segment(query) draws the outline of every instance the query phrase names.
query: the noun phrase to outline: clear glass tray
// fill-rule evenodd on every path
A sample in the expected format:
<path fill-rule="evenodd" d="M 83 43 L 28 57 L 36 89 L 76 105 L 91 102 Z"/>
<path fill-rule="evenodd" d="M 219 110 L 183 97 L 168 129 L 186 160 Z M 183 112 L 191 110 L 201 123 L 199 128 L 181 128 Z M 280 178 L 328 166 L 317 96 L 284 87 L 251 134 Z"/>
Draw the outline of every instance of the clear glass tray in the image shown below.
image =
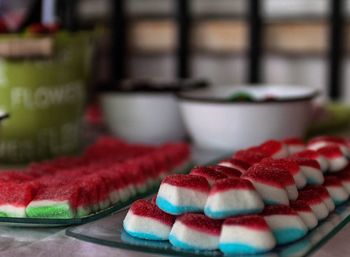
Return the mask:
<path fill-rule="evenodd" d="M 150 189 L 146 192 L 142 194 L 139 194 L 125 202 L 120 203 L 116 204 L 98 212 L 89 215 L 84 217 L 68 219 L 46 218 L 20 218 L 4 217 L 0 217 L 0 225 L 16 226 L 27 227 L 55 227 L 62 226 L 79 225 L 94 221 L 100 219 L 109 215 L 128 206 L 133 202 L 138 199 L 147 197 L 154 194 L 158 191 L 159 185 L 156 185 Z M 182 169 L 176 172 L 185 173 L 189 171 L 194 164 L 190 163 L 185 165 Z"/>
<path fill-rule="evenodd" d="M 0 225 L 16 226 L 29 227 L 55 227 L 62 226 L 79 225 L 90 222 L 94 221 L 107 216 L 129 205 L 134 201 L 140 198 L 143 198 L 155 193 L 159 187 L 156 187 L 146 193 L 137 196 L 125 202 L 114 205 L 107 208 L 96 213 L 91 214 L 85 217 L 68 219 L 38 218 L 20 218 L 4 217 L 0 217 Z"/>
<path fill-rule="evenodd" d="M 124 209 L 112 216 L 87 224 L 70 228 L 66 230 L 66 235 L 82 240 L 97 244 L 137 251 L 156 254 L 173 255 L 178 255 L 191 257 L 206 256 L 225 256 L 218 251 L 188 251 L 173 247 L 167 242 L 142 240 L 134 238 L 128 235 L 123 229 L 122 223 L 128 209 Z M 337 207 L 335 211 L 325 220 L 303 238 L 293 243 L 277 247 L 271 252 L 261 255 L 248 255 L 251 257 L 263 256 L 270 257 L 297 257 L 308 256 L 322 246 L 347 224 L 350 219 L 350 201 L 342 206 Z"/>

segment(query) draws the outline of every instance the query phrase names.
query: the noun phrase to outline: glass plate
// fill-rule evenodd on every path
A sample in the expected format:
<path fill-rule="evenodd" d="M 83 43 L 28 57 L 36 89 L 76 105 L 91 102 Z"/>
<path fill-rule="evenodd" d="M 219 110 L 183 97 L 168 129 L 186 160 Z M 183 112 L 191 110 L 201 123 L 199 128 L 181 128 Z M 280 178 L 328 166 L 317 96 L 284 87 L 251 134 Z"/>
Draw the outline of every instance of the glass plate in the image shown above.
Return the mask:
<path fill-rule="evenodd" d="M 64 219 L 65 218 L 60 219 L 54 218 L 56 219 L 50 218 L 20 218 L 4 217 L 0 217 L 0 225 L 14 226 L 31 227 L 53 227 L 62 226 L 79 225 L 100 219 L 109 215 L 129 205 L 134 201 L 140 198 L 145 197 L 156 192 L 157 186 L 150 191 L 141 195 L 141 194 L 125 202 L 117 204 L 96 213 L 91 214 L 85 217 L 78 218 Z"/>
<path fill-rule="evenodd" d="M 60 218 L 62 219 L 52 218 L 20 218 L 4 217 L 0 217 L 0 225 L 16 226 L 27 227 L 55 227 L 62 226 L 79 225 L 94 221 L 100 219 L 109 215 L 128 206 L 133 202 L 138 199 L 146 197 L 155 194 L 158 190 L 159 184 L 153 187 L 146 192 L 145 193 L 139 194 L 125 202 L 120 203 L 116 204 L 98 212 L 89 215 L 84 217 L 68 219 Z M 182 168 L 174 172 L 184 173 L 188 172 L 194 164 L 192 162 L 187 164 Z"/>
<path fill-rule="evenodd" d="M 206 256 L 227 256 L 218 251 L 188 251 L 173 247 L 168 242 L 143 240 L 134 238 L 128 235 L 123 229 L 122 223 L 128 209 L 124 209 L 114 215 L 104 219 L 91 223 L 76 227 L 70 228 L 66 230 L 66 235 L 82 240 L 98 244 L 119 248 L 156 254 L 173 255 L 178 255 L 191 257 Z M 246 255 L 252 257 L 262 256 L 271 257 L 299 257 L 308 256 L 322 246 L 348 223 L 350 219 L 350 201 L 342 206 L 337 207 L 335 211 L 325 220 L 303 238 L 290 244 L 277 247 L 272 251 L 268 253 L 260 255 Z"/>

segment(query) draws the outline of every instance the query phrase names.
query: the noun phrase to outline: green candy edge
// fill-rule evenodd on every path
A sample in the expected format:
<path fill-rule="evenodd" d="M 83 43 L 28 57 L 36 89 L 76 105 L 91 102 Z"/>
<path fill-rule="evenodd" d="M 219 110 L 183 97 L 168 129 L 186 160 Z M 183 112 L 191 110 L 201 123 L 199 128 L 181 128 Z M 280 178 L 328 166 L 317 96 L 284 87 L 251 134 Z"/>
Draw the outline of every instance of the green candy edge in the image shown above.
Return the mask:
<path fill-rule="evenodd" d="M 58 204 L 54 205 L 48 205 L 32 207 L 27 207 L 26 209 L 26 213 L 27 217 L 34 218 L 73 218 L 75 217 L 75 213 L 70 206 L 71 205 L 65 204 Z"/>

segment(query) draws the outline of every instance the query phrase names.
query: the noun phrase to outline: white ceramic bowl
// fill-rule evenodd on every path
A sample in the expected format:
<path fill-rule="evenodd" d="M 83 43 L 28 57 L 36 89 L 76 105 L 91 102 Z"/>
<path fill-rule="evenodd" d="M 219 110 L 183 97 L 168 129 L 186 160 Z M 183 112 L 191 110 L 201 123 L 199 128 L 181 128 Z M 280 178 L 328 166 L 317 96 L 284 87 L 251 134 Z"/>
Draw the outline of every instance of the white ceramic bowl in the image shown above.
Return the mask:
<path fill-rule="evenodd" d="M 177 100 L 175 94 L 170 92 L 109 92 L 101 95 L 101 101 L 103 114 L 108 128 L 111 133 L 130 142 L 136 142 L 152 144 L 157 144 L 171 141 L 182 140 L 185 136 L 185 130 L 179 109 Z"/>
<path fill-rule="evenodd" d="M 311 100 L 316 94 L 315 89 L 297 86 L 262 86 L 238 87 L 219 87 L 201 90 L 197 90 L 186 92 L 179 94 L 180 106 L 181 112 L 187 129 L 195 144 L 201 148 L 207 148 L 225 150 L 236 150 L 258 144 L 268 139 L 282 139 L 288 137 L 302 137 L 305 133 L 311 119 Z M 236 92 L 243 92 L 248 92 L 257 100 L 252 102 L 242 101 L 231 101 L 227 98 Z M 277 99 L 269 99 L 264 100 L 265 96 L 273 96 Z"/>

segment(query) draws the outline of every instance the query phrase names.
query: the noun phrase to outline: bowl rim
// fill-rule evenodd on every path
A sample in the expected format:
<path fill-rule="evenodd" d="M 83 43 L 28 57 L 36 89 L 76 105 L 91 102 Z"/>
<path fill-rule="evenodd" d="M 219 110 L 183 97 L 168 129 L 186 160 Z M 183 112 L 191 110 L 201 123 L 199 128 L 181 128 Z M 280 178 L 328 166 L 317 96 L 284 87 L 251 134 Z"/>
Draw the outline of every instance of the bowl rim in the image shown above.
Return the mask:
<path fill-rule="evenodd" d="M 175 91 L 135 91 L 121 91 L 123 90 L 117 91 L 103 91 L 98 94 L 103 97 L 106 96 L 122 96 L 141 95 L 146 96 L 155 95 L 159 96 L 164 95 L 177 95 L 177 92 Z"/>
<path fill-rule="evenodd" d="M 179 92 L 183 92 L 191 90 L 207 88 L 210 84 L 207 79 L 201 78 L 170 78 L 152 77 L 147 78 L 132 78 L 124 79 L 119 82 L 121 84 L 125 83 L 136 84 L 144 84 L 144 86 L 133 88 L 134 87 L 126 88 L 120 87 L 106 88 L 102 90 L 102 93 L 109 94 L 162 94 L 175 94 Z M 153 86 L 159 84 L 159 85 L 163 84 L 164 87 L 160 86 Z"/>
<path fill-rule="evenodd" d="M 297 87 L 311 90 L 310 94 L 305 94 L 305 96 L 295 97 L 286 97 L 282 99 L 267 99 L 255 101 L 237 100 L 233 101 L 229 99 L 223 99 L 211 97 L 198 97 L 187 95 L 186 94 L 190 93 L 196 90 L 191 90 L 184 92 L 178 92 L 176 95 L 179 101 L 183 101 L 203 103 L 229 104 L 235 105 L 236 104 L 257 104 L 280 103 L 286 103 L 303 101 L 307 101 L 311 100 L 320 94 L 319 90 L 308 87 L 303 86 L 303 87 L 296 85 L 278 85 L 285 88 L 287 87 L 290 88 Z M 269 87 L 278 86 L 275 84 L 259 84 L 257 85 L 237 85 L 236 88 L 250 87 L 254 86 L 255 87 L 263 86 L 261 87 Z"/>

